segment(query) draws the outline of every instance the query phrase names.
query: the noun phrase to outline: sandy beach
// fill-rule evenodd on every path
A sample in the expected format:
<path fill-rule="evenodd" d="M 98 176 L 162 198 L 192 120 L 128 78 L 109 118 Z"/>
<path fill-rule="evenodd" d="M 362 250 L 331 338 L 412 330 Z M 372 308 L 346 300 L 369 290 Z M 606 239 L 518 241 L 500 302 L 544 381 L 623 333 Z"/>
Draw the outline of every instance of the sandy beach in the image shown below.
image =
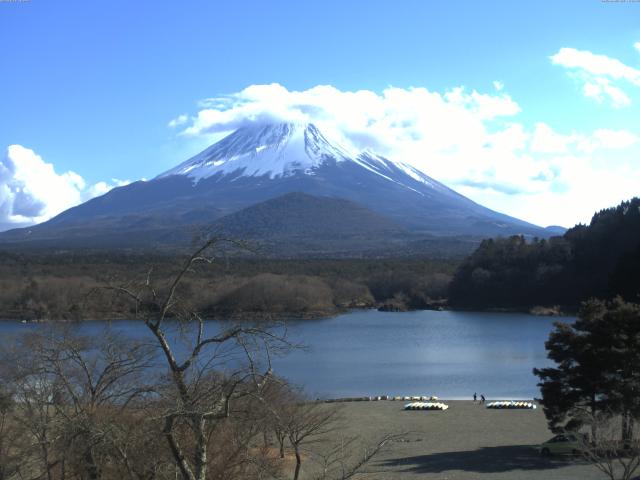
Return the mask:
<path fill-rule="evenodd" d="M 560 480 L 578 479 L 585 480 L 605 478 L 597 469 L 578 458 L 566 457 L 541 458 L 534 447 L 551 437 L 541 407 L 534 410 L 493 410 L 472 401 L 443 401 L 450 406 L 447 411 L 404 411 L 404 401 L 377 401 L 340 403 L 345 423 L 344 435 L 357 434 L 372 443 L 387 433 L 408 432 L 404 440 L 391 442 L 366 468 L 358 478 L 377 479 L 438 479 L 442 480 L 491 479 L 527 480 L 531 479 Z"/>

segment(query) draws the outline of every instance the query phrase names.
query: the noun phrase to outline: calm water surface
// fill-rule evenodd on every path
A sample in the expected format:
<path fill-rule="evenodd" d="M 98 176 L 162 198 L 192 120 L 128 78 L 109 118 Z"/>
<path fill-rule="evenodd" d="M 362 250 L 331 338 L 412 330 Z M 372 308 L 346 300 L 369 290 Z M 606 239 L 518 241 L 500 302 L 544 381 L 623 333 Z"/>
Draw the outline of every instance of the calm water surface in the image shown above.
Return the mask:
<path fill-rule="evenodd" d="M 360 311 L 322 320 L 289 321 L 289 339 L 309 346 L 273 361 L 276 373 L 304 387 L 310 395 L 321 397 L 376 395 L 434 395 L 448 399 L 470 398 L 473 393 L 484 393 L 487 398 L 531 398 L 540 396 L 531 368 L 549 365 L 543 345 L 556 319 L 523 314 L 425 311 L 401 313 Z M 113 327 L 131 337 L 142 338 L 148 335 L 144 325 L 134 321 L 112 322 Z M 7 338 L 10 334 L 40 326 L 15 322 L 0 322 L 0 338 Z M 82 333 L 100 335 L 106 322 L 84 322 L 77 327 Z M 220 322 L 212 322 L 211 328 L 219 327 Z M 561 321 L 572 322 L 573 318 L 565 318 Z"/>

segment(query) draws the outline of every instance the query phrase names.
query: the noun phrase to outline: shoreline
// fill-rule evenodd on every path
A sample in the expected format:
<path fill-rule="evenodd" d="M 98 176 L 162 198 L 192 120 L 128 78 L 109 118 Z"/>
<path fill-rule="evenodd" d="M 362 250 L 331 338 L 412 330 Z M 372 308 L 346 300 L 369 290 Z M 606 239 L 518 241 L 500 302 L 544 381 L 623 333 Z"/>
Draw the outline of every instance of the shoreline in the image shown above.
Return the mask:
<path fill-rule="evenodd" d="M 553 309 L 549 310 L 545 307 L 535 307 L 527 309 L 509 308 L 490 308 L 482 309 L 460 308 L 453 308 L 446 305 L 439 305 L 432 308 L 396 310 L 385 309 L 383 305 L 368 307 L 342 308 L 330 311 L 273 312 L 232 312 L 226 313 L 218 312 L 205 315 L 205 321 L 236 321 L 240 322 L 304 320 L 312 321 L 333 318 L 337 316 L 354 312 L 374 310 L 381 312 L 396 313 L 402 313 L 426 311 L 475 312 L 482 313 L 509 313 L 526 314 L 541 317 L 553 317 L 564 318 L 576 316 L 577 312 Z M 134 318 L 119 315 L 85 318 L 32 319 L 31 316 L 23 315 L 11 316 L 0 313 L 0 322 L 43 323 L 65 323 L 105 321 L 137 320 Z"/>

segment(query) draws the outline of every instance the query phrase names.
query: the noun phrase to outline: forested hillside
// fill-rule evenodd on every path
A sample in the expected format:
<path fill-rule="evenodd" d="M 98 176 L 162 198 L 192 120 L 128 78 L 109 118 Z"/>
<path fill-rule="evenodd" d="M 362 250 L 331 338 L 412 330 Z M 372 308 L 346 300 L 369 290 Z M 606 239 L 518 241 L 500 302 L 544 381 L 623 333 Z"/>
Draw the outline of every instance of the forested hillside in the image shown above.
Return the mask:
<path fill-rule="evenodd" d="M 276 316 L 317 317 L 332 315 L 353 308 L 418 309 L 442 302 L 456 265 L 454 260 L 404 259 L 305 259 L 292 260 L 257 258 L 220 258 L 218 262 L 197 269 L 180 285 L 179 297 L 205 316 L 225 318 L 235 317 L 260 318 Z M 149 271 L 160 284 L 167 281 L 184 262 L 184 256 L 119 254 L 33 254 L 0 252 L 0 318 L 35 320 L 58 320 L 132 318 L 135 312 L 102 287 L 123 284 L 146 277 Z"/>
<path fill-rule="evenodd" d="M 603 210 L 594 215 L 589 225 L 578 225 L 568 231 L 561 237 L 528 241 L 521 236 L 484 240 L 478 248 L 458 269 L 450 286 L 449 293 L 450 304 L 455 307 L 472 308 L 510 308 L 520 309 L 538 306 L 560 306 L 567 310 L 575 309 L 580 302 L 591 297 L 608 298 L 619 295 L 630 301 L 638 301 L 640 292 L 640 198 L 635 198 L 616 207 Z"/>

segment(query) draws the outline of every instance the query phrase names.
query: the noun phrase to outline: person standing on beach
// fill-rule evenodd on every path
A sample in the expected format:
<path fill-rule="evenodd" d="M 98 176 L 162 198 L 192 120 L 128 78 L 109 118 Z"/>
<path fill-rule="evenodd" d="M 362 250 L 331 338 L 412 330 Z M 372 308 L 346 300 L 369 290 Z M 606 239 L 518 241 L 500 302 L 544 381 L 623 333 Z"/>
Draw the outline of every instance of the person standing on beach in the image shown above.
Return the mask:
<path fill-rule="evenodd" d="M 481 402 L 479 403 L 484 404 L 485 402 L 485 397 L 482 393 L 480 396 L 481 398 Z"/>
<path fill-rule="evenodd" d="M 475 403 L 477 400 L 477 394 L 478 393 L 474 392 L 473 397 L 473 402 Z"/>

